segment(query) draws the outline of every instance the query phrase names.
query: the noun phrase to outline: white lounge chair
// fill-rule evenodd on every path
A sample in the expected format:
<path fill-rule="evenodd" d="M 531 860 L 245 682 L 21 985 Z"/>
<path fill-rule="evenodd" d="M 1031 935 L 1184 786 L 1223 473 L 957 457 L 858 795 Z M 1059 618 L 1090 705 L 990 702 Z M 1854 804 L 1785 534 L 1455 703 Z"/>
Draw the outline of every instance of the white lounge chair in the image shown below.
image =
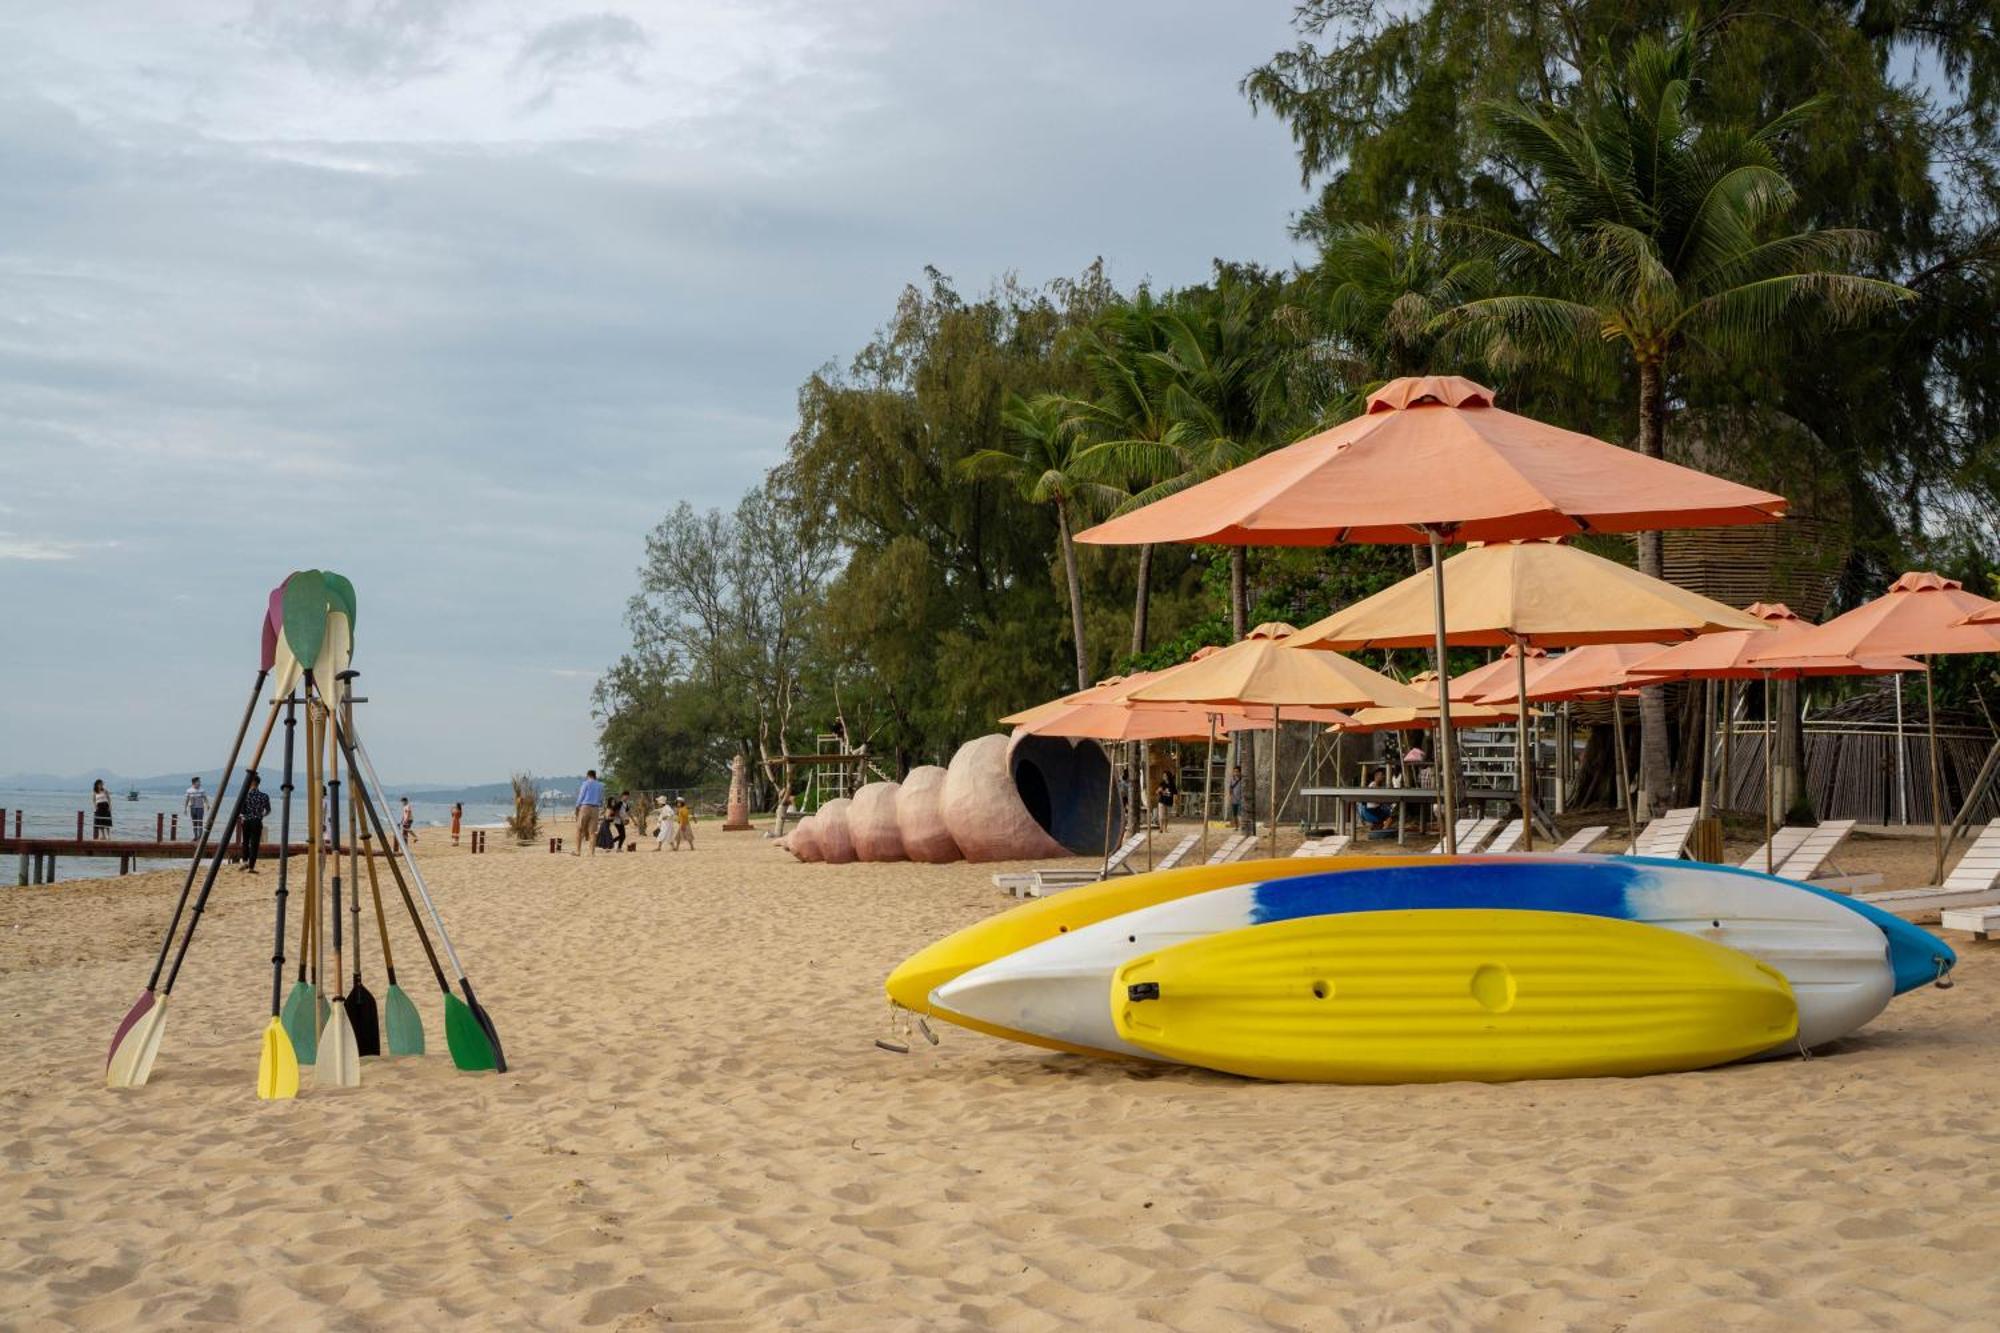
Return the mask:
<path fill-rule="evenodd" d="M 1751 853 L 1738 863 L 1738 868 L 1764 872 L 1769 867 L 1773 873 L 1782 873 L 1786 861 L 1804 842 L 1812 829 L 1787 826 L 1777 829 L 1769 843 L 1760 845 Z"/>
<path fill-rule="evenodd" d="M 1522 839 L 1523 826 L 1520 820 L 1516 819 L 1504 824 L 1492 841 L 1483 849 L 1486 854 L 1500 854 L 1513 852 L 1517 850 Z"/>
<path fill-rule="evenodd" d="M 2000 902 L 2000 821 L 1986 826 L 1940 885 L 1907 890 L 1855 895 L 1857 899 L 1895 913 L 1941 910 L 1941 924 L 1950 929 L 1970 930 L 1983 935 L 2000 923 L 2000 914 L 1985 909 Z"/>
<path fill-rule="evenodd" d="M 1133 855 L 1144 846 L 1148 835 L 1142 832 L 1130 836 L 1115 850 L 1101 868 L 1068 868 L 996 873 L 992 878 L 995 885 L 1018 897 L 1042 897 L 1048 892 L 1093 882 L 1118 874 L 1135 873 L 1128 863 Z"/>
<path fill-rule="evenodd" d="M 1668 859 L 1681 859 L 1698 812 L 1697 806 L 1669 810 L 1641 830 L 1636 847 L 1636 855 Z"/>
<path fill-rule="evenodd" d="M 1242 835 L 1241 841 L 1225 859 L 1230 863 L 1254 858 L 1262 845 L 1262 838 L 1257 835 Z"/>
<path fill-rule="evenodd" d="M 1330 835 L 1322 838 L 1305 840 L 1291 855 L 1295 858 L 1302 857 L 1316 857 L 1337 855 L 1346 850 L 1352 841 L 1350 835 Z"/>
<path fill-rule="evenodd" d="M 1194 849 L 1199 841 L 1200 835 L 1196 833 L 1186 835 L 1164 856 L 1154 865 L 1153 870 L 1166 870 L 1178 867 Z"/>
<path fill-rule="evenodd" d="M 1220 843 L 1205 863 L 1211 865 L 1218 865 L 1237 859 L 1245 846 L 1254 840 L 1247 835 L 1236 833 L 1228 836 Z"/>
<path fill-rule="evenodd" d="M 1470 819 L 1461 819 L 1455 826 L 1457 833 L 1457 850 L 1459 854 L 1476 853 L 1502 822 L 1497 818 Z M 1432 850 L 1432 854 L 1442 854 L 1446 851 L 1443 839 Z"/>
<path fill-rule="evenodd" d="M 1590 826 L 1579 830 L 1558 846 L 1548 849 L 1536 848 L 1538 852 L 1545 851 L 1549 854 L 1575 854 L 1586 853 L 1601 838 L 1610 832 L 1610 826 Z"/>
<path fill-rule="evenodd" d="M 1812 884 L 1818 887 L 1847 890 L 1880 884 L 1880 874 L 1821 876 L 1821 869 L 1853 830 L 1856 820 L 1828 820 L 1809 830 L 1797 849 L 1780 864 L 1778 873 L 1787 878 Z"/>

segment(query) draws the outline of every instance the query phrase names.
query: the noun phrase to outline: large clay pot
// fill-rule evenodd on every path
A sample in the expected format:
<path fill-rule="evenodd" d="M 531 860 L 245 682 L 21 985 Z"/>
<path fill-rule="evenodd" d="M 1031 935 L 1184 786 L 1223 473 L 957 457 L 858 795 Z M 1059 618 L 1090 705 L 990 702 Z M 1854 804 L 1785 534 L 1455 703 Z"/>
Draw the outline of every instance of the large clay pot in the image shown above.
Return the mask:
<path fill-rule="evenodd" d="M 897 782 L 876 782 L 865 785 L 856 792 L 848 813 L 847 824 L 857 860 L 871 862 L 899 861 L 906 859 L 897 820 L 897 806 L 901 788 Z"/>
<path fill-rule="evenodd" d="M 1064 857 L 1072 854 L 1040 826 L 1022 801 L 1009 768 L 1009 736 L 992 734 L 968 742 L 953 756 L 946 776 L 941 805 L 945 823 L 966 859 L 973 862 Z"/>
<path fill-rule="evenodd" d="M 847 798 L 838 798 L 821 804 L 814 816 L 822 857 L 829 864 L 850 863 L 857 859 L 848 821 L 852 801 Z"/>
<path fill-rule="evenodd" d="M 808 815 L 799 822 L 785 840 L 785 847 L 801 862 L 816 862 L 824 859 L 814 818 Z"/>
<path fill-rule="evenodd" d="M 962 859 L 962 854 L 945 823 L 942 808 L 942 797 L 948 771 L 943 767 L 927 765 L 912 769 L 900 785 L 896 806 L 897 825 L 904 854 L 909 860 L 927 863 L 946 863 Z"/>

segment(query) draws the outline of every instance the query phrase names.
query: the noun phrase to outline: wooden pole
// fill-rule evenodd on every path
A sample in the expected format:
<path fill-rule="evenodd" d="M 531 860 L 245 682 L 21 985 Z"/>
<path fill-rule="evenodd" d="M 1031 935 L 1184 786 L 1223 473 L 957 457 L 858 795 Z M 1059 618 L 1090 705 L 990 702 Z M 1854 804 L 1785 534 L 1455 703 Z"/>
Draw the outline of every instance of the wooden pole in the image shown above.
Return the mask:
<path fill-rule="evenodd" d="M 1531 749 L 1528 743 L 1528 719 L 1529 707 L 1526 685 L 1526 645 L 1520 636 L 1514 635 L 1517 684 L 1517 784 L 1519 789 L 1522 830 L 1521 851 L 1533 851 L 1533 774 Z M 1448 693 L 1448 682 L 1440 674 L 1440 699 Z"/>
<path fill-rule="evenodd" d="M 1898 821 L 1906 826 L 1909 822 L 1908 781 L 1904 729 L 1904 707 L 1900 676 L 1893 677 L 1895 694 L 1895 714 L 1896 736 L 1895 772 L 1897 785 L 1897 801 Z"/>
<path fill-rule="evenodd" d="M 1272 742 L 1270 747 L 1272 771 L 1271 778 L 1271 805 L 1269 815 L 1271 822 L 1271 853 L 1274 860 L 1277 855 L 1277 847 L 1279 816 L 1279 755 L 1280 707 L 1273 705 L 1273 721 Z"/>
<path fill-rule="evenodd" d="M 1932 664 L 1932 655 L 1926 655 L 1923 660 L 1924 666 L 1929 753 L 1932 793 L 1931 803 L 1934 838 L 1934 884 L 1943 884 L 1944 843 L 1943 838 L 1942 815 L 1943 794 L 1941 763 L 1936 727 Z"/>
<path fill-rule="evenodd" d="M 1446 854 L 1455 855 L 1457 851 L 1456 824 L 1456 747 L 1451 726 L 1449 692 L 1443 561 L 1444 530 L 1436 525 L 1425 525 L 1430 548 L 1434 618 L 1434 641 L 1439 689 L 1439 718 L 1437 752 L 1443 841 Z"/>
<path fill-rule="evenodd" d="M 1636 816 L 1632 807 L 1622 720 L 1622 699 L 1614 689 L 1612 696 L 1614 755 L 1617 772 L 1617 789 L 1621 812 L 1628 822 L 1628 853 L 1636 851 Z"/>
<path fill-rule="evenodd" d="M 1698 821 L 1708 819 L 1713 799 L 1714 739 L 1714 717 L 1716 702 L 1715 681 L 1711 679 L 1704 682 L 1702 721 L 1700 734 L 1703 747 L 1698 806 Z"/>
<path fill-rule="evenodd" d="M 1764 744 L 1765 778 L 1764 825 L 1767 874 L 1775 874 L 1774 835 L 1775 767 L 1773 724 L 1773 684 L 1771 672 L 1763 673 L 1764 689 Z"/>
<path fill-rule="evenodd" d="M 1205 863 L 1208 851 L 1209 817 L 1212 802 L 1213 776 L 1217 724 L 1216 715 L 1212 712 L 1208 714 L 1209 733 L 1203 789 L 1201 843 L 1201 856 Z"/>
<path fill-rule="evenodd" d="M 1720 752 L 1719 791 L 1719 806 L 1723 809 L 1731 809 L 1731 762 L 1734 730 L 1733 721 L 1734 717 L 1735 685 L 1733 681 L 1725 679 L 1722 683 L 1722 730 Z"/>

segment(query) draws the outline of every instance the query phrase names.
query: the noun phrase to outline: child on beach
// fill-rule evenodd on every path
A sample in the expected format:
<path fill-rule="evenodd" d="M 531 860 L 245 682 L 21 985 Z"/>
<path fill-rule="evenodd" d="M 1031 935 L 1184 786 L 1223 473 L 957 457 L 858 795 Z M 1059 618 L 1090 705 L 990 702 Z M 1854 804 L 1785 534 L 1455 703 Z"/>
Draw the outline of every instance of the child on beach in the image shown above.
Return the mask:
<path fill-rule="evenodd" d="M 684 797 L 677 797 L 674 809 L 674 821 L 675 829 L 672 846 L 674 850 L 679 850 L 683 842 L 689 850 L 694 850 L 694 842 L 692 830 L 692 813 L 686 802 Z"/>
<path fill-rule="evenodd" d="M 94 839 L 108 838 L 111 834 L 112 822 L 112 798 L 102 779 L 94 782 L 92 794 L 93 816 L 92 826 Z"/>
<path fill-rule="evenodd" d="M 463 811 L 462 802 L 454 802 L 450 817 L 450 827 L 451 845 L 455 847 L 460 845 L 460 834 Z"/>

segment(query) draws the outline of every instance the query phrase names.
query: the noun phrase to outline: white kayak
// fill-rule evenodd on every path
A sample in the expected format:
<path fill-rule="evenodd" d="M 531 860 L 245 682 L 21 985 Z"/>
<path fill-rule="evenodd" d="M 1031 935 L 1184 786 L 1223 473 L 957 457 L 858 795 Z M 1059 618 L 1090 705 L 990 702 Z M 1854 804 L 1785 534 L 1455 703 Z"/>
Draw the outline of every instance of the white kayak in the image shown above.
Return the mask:
<path fill-rule="evenodd" d="M 1320 915 L 1430 908 L 1508 908 L 1579 913 L 1658 925 L 1735 948 L 1781 971 L 1793 989 L 1798 1007 L 1799 1037 L 1771 1055 L 1817 1045 L 1854 1032 L 1884 1010 L 1895 990 L 1888 938 L 1874 922 L 1834 900 L 1782 879 L 1711 866 L 1598 858 L 1498 858 L 1300 876 L 1229 887 L 1176 899 L 1077 929 L 977 967 L 936 989 L 938 1005 L 989 1024 L 1100 1051 L 1149 1059 L 1158 1058 L 1121 1039 L 1114 1030 L 1109 995 L 1113 971 L 1138 957 L 1189 940 L 1260 924 Z"/>

